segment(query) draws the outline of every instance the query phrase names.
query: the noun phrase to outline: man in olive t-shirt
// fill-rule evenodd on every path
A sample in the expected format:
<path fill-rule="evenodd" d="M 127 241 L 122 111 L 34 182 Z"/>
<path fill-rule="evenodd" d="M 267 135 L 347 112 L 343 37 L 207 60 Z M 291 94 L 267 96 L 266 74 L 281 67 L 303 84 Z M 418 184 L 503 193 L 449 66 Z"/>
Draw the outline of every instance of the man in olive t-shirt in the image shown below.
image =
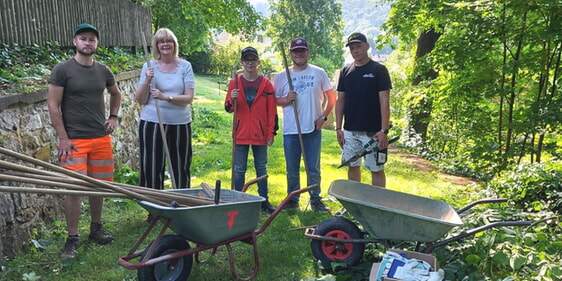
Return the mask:
<path fill-rule="evenodd" d="M 113 181 L 114 165 L 113 161 L 112 142 L 109 134 L 113 132 L 117 124 L 117 115 L 121 102 L 121 94 L 115 82 L 112 72 L 105 66 L 95 61 L 93 56 L 97 48 L 99 36 L 98 30 L 94 26 L 87 24 L 79 24 L 75 30 L 73 43 L 76 48 L 76 55 L 72 58 L 55 66 L 51 74 L 49 81 L 47 102 L 52 124 L 58 136 L 58 159 L 61 166 L 67 169 L 95 178 L 109 181 Z M 66 258 L 76 258 L 79 241 L 78 227 L 81 210 L 81 197 L 66 195 L 64 201 L 64 212 L 66 219 L 68 235 L 61 257 Z M 103 228 L 101 218 L 103 203 L 103 197 L 89 196 L 91 219 L 91 225 L 89 238 L 101 244 L 110 243 L 113 239 Z M 106 118 L 104 94 L 106 88 L 110 95 L 110 105 L 108 117 Z"/>

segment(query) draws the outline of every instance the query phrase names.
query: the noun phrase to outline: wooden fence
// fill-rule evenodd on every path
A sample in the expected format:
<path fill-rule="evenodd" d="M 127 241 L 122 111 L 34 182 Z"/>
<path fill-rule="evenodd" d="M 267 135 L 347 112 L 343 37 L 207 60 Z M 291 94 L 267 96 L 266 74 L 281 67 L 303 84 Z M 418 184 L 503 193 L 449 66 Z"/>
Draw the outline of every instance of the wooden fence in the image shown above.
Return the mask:
<path fill-rule="evenodd" d="M 129 0 L 0 0 L 0 43 L 16 43 L 22 45 L 44 44 L 48 41 L 57 41 L 60 45 L 67 46 L 72 45 L 72 39 L 75 26 L 82 23 L 90 23 L 98 28 L 100 35 L 100 46 L 141 46 L 140 31 L 144 32 L 149 41 L 152 33 L 151 24 L 151 15 L 149 9 Z"/>

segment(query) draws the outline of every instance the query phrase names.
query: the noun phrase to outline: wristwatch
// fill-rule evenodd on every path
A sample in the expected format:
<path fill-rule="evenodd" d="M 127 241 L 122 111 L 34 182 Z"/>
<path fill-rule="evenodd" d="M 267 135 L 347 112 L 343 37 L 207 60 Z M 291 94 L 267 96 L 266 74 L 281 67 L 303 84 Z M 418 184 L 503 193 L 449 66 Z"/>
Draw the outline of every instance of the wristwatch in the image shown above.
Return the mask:
<path fill-rule="evenodd" d="M 320 118 L 324 121 L 327 121 L 328 118 L 327 117 L 322 115 Z"/>
<path fill-rule="evenodd" d="M 172 102 L 174 98 L 173 96 L 168 96 L 167 100 L 168 102 Z"/>
<path fill-rule="evenodd" d="M 387 129 L 382 129 L 379 131 L 385 133 L 383 134 L 388 134 L 389 130 Z"/>

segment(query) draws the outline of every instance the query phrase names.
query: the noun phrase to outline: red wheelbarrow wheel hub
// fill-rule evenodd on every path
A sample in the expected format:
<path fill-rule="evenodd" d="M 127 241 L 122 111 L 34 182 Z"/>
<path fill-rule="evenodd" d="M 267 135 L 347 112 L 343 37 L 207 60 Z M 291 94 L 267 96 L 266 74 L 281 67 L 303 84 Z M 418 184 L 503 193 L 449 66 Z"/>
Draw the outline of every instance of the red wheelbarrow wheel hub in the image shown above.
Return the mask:
<path fill-rule="evenodd" d="M 322 243 L 322 249 L 325 255 L 329 258 L 333 260 L 344 260 L 350 257 L 353 252 L 353 243 L 344 243 L 324 240 Z M 334 230 L 329 232 L 324 236 L 328 237 L 342 239 L 352 239 L 349 234 L 344 231 L 338 230 Z"/>

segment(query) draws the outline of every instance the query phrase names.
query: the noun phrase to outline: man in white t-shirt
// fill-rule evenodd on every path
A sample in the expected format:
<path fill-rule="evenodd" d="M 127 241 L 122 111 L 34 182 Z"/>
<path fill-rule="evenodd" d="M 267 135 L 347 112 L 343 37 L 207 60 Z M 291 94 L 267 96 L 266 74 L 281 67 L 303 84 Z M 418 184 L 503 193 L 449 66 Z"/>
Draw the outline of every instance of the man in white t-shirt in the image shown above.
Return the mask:
<path fill-rule="evenodd" d="M 325 212 L 330 210 L 321 202 L 320 189 L 321 176 L 320 171 L 320 162 L 322 129 L 335 104 L 335 93 L 331 83 L 325 71 L 319 67 L 308 63 L 309 53 L 309 45 L 303 37 L 293 39 L 289 50 L 294 65 L 290 68 L 290 76 L 294 90 L 290 90 L 286 72 L 279 73 L 275 78 L 274 83 L 278 105 L 283 107 L 283 122 L 284 152 L 286 162 L 288 193 L 300 189 L 300 163 L 302 154 L 294 107 L 295 104 L 304 148 L 304 158 L 307 176 L 307 186 L 318 184 L 319 188 L 310 191 L 310 202 L 312 210 Z M 284 209 L 299 209 L 299 197 L 295 196 L 285 205 Z M 326 96 L 327 102 L 323 110 L 322 106 Z"/>

